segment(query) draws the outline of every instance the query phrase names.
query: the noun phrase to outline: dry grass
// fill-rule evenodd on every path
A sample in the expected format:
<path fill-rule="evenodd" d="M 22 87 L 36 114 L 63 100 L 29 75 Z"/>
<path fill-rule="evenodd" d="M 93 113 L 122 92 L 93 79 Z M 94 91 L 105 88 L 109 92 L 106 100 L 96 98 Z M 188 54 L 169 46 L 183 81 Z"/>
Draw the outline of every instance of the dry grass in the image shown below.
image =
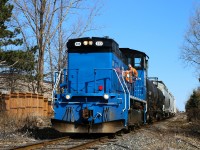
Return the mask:
<path fill-rule="evenodd" d="M 48 127 L 50 124 L 50 118 L 49 118 L 34 116 L 21 117 L 15 116 L 10 116 L 6 113 L 4 112 L 0 112 L 0 139 L 4 139 L 9 136 L 15 134 L 26 134 L 27 136 L 31 135 L 28 133 L 30 129 L 32 130 L 37 128 L 44 127 Z"/>

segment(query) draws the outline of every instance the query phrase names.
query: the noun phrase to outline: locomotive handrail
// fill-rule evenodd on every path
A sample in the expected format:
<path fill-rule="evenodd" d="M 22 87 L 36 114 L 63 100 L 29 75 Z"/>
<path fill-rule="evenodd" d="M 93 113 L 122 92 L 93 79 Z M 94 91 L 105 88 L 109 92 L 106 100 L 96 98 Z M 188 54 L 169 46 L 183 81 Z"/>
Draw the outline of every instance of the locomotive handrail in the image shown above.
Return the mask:
<path fill-rule="evenodd" d="M 130 98 L 130 92 L 128 88 L 126 83 L 125 82 L 124 78 L 122 78 L 123 81 L 126 88 L 128 92 L 129 98 Z M 130 110 L 130 99 L 129 100 L 129 109 L 127 110 Z M 124 73 L 124 72 L 123 70 L 122 73 L 122 77 Z"/>
<path fill-rule="evenodd" d="M 62 70 L 60 70 L 57 78 L 56 77 L 56 81 L 53 88 L 52 93 L 52 100 L 51 107 L 54 112 L 53 106 L 54 102 L 55 97 L 54 99 L 54 94 L 57 87 L 60 81 L 60 77 L 62 72 Z"/>
<path fill-rule="evenodd" d="M 126 109 L 126 92 L 122 83 L 117 73 L 116 69 L 113 68 L 113 69 L 115 72 L 120 83 L 123 90 L 125 94 L 124 93 L 125 101 L 125 105 L 123 111 L 123 113 Z M 122 75 L 123 75 L 123 74 L 122 73 Z M 123 78 L 123 77 L 122 76 L 122 78 Z"/>
<path fill-rule="evenodd" d="M 123 110 L 123 112 L 126 110 L 126 91 L 120 79 L 120 78 L 117 72 L 117 70 L 113 68 L 111 68 L 111 70 L 114 70 L 117 77 L 118 78 L 118 80 L 123 90 L 123 91 L 125 94 L 124 94 L 124 97 L 125 97 L 125 105 Z M 108 69 L 109 70 L 109 68 L 103 68 L 103 69 Z M 122 72 L 122 78 L 123 78 L 123 72 Z M 128 92 L 130 96 L 130 93 L 128 89 Z M 130 109 L 130 103 L 129 103 L 129 109 Z M 126 83 L 125 85 L 127 89 Z M 102 68 L 101 68 L 102 69 Z M 124 81 L 124 80 L 123 80 Z M 130 101 L 129 102 L 130 102 Z"/>
<path fill-rule="evenodd" d="M 147 102 L 145 100 L 138 98 L 134 96 L 129 96 L 136 101 L 141 102 L 146 104 Z"/>

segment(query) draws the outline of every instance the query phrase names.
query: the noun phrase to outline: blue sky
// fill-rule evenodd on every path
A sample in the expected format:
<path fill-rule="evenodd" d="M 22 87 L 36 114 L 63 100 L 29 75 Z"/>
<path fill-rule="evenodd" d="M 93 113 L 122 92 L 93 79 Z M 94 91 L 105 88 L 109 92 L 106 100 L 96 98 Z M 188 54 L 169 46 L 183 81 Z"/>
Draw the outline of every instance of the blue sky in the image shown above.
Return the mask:
<path fill-rule="evenodd" d="M 127 47 L 145 52 L 150 58 L 149 61 L 149 76 L 153 77 L 157 77 L 165 83 L 168 88 L 174 96 L 176 100 L 177 106 L 179 110 L 184 110 L 185 103 L 194 89 L 199 85 L 196 74 L 195 73 L 195 69 L 191 67 L 186 67 L 184 63 L 179 59 L 180 55 L 180 48 L 183 42 L 184 35 L 188 28 L 189 24 L 189 19 L 193 12 L 199 0 L 108 0 L 110 1 L 105 0 L 101 15 L 95 20 L 96 24 L 104 26 L 104 28 L 100 30 L 94 31 L 86 36 L 108 36 L 116 41 L 122 47 Z"/>

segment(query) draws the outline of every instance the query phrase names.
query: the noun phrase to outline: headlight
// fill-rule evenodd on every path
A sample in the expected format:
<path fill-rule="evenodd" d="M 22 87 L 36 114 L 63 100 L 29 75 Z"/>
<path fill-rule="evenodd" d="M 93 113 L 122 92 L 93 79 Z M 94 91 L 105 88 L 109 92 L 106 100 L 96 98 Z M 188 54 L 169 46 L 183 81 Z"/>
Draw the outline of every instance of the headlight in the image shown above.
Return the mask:
<path fill-rule="evenodd" d="M 88 45 L 88 41 L 84 41 L 83 43 L 84 45 Z"/>
<path fill-rule="evenodd" d="M 89 45 L 92 45 L 93 43 L 93 41 L 89 41 Z"/>
<path fill-rule="evenodd" d="M 66 95 L 66 99 L 70 100 L 69 99 L 72 97 L 70 95 Z"/>
<path fill-rule="evenodd" d="M 106 99 L 109 99 L 109 95 L 108 94 L 104 94 L 103 98 L 104 96 L 104 99 L 108 100 Z"/>

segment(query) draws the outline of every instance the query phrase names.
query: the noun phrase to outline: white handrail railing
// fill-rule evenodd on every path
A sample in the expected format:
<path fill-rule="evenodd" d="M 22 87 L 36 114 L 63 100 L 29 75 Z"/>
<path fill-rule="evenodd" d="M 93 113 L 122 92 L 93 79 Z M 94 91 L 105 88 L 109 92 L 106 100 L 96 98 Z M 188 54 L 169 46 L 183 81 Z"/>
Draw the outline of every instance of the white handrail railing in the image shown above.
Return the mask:
<path fill-rule="evenodd" d="M 57 78 L 52 91 L 52 98 L 51 107 L 54 112 L 53 106 L 54 104 L 54 98 L 55 100 L 54 96 L 54 93 L 57 88 L 58 84 L 59 84 L 62 71 L 63 70 L 60 70 Z"/>
<path fill-rule="evenodd" d="M 124 84 L 128 92 L 129 98 L 129 109 L 127 110 L 130 110 L 130 92 L 128 88 L 126 83 L 125 82 L 124 78 L 122 78 Z M 122 73 L 122 77 L 124 73 L 124 72 L 123 70 Z"/>
<path fill-rule="evenodd" d="M 117 73 L 116 69 L 113 69 L 115 72 L 119 81 L 124 92 L 125 101 L 125 105 L 123 111 L 123 113 L 126 109 L 126 92 L 122 83 Z"/>

